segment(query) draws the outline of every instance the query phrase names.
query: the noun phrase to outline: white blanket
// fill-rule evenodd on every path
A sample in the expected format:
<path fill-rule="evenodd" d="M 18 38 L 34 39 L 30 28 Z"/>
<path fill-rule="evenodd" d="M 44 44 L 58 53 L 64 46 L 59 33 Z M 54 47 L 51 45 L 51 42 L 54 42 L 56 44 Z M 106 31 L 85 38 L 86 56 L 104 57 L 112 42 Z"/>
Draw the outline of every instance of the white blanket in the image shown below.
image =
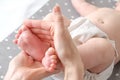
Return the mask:
<path fill-rule="evenodd" d="M 24 19 L 28 18 L 32 15 L 39 9 L 47 2 L 50 0 L 0 0 L 0 41 L 1 41 L 10 34 L 21 25 Z"/>

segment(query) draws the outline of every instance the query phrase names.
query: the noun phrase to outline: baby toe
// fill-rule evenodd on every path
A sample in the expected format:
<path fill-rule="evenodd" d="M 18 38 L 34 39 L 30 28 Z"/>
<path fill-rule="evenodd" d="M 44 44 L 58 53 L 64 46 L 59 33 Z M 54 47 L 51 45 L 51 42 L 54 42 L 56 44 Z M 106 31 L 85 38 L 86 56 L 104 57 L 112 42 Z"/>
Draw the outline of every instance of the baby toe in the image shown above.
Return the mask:
<path fill-rule="evenodd" d="M 51 61 L 51 65 L 52 63 L 57 64 L 57 60 L 53 59 Z"/>
<path fill-rule="evenodd" d="M 57 55 L 53 54 L 55 55 L 51 55 L 50 58 L 53 59 L 57 59 L 58 58 Z"/>

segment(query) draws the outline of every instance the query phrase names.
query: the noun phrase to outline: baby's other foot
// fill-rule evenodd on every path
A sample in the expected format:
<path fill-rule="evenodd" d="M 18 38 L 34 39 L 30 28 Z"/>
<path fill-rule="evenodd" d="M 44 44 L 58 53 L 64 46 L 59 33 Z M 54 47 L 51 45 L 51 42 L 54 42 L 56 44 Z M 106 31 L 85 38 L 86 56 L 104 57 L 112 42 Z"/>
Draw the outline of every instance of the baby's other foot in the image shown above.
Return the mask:
<path fill-rule="evenodd" d="M 49 48 L 50 44 L 42 41 L 28 29 L 26 27 L 26 30 L 21 33 L 18 39 L 18 43 L 17 43 L 20 48 L 25 51 L 28 55 L 32 56 L 35 60 L 40 61 L 41 61 L 45 54 L 45 51 Z"/>
<path fill-rule="evenodd" d="M 49 48 L 46 52 L 44 58 L 42 59 L 42 63 L 46 69 L 47 71 L 52 72 L 57 68 L 58 57 L 57 56 L 55 53 L 54 49 L 53 48 Z"/>

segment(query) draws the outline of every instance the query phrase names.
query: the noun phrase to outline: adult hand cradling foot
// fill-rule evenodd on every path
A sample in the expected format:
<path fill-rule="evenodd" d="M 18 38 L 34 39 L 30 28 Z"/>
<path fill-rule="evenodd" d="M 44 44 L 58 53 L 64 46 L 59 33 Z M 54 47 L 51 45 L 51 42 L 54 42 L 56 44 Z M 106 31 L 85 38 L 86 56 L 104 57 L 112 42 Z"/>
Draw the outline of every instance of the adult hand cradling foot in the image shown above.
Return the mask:
<path fill-rule="evenodd" d="M 53 10 L 54 17 L 54 30 L 53 28 L 54 33 L 53 37 L 54 45 L 55 45 L 54 47 L 50 47 L 46 50 L 45 54 L 48 53 L 48 54 L 57 53 L 58 57 L 62 63 L 64 67 L 65 75 L 65 76 L 64 80 L 83 80 L 83 76 L 84 72 L 83 64 L 79 55 L 77 49 L 72 41 L 72 40 L 68 31 L 64 24 L 63 17 L 61 12 L 59 6 L 55 6 Z M 59 71 L 50 72 L 46 71 L 46 69 L 41 63 L 41 62 L 35 60 L 29 55 L 25 51 L 21 51 L 17 56 L 12 59 L 9 65 L 9 67 L 5 77 L 4 80 L 38 80 L 55 73 Z M 79 59 L 79 63 L 78 65 L 78 61 Z M 64 33 L 64 37 L 63 35 Z"/>

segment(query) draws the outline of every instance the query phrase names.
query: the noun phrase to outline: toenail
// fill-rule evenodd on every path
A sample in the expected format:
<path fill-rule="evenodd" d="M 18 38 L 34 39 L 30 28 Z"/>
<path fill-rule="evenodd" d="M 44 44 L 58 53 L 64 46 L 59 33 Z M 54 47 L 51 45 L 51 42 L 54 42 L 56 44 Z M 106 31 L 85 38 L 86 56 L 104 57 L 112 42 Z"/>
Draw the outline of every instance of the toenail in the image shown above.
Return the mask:
<path fill-rule="evenodd" d="M 53 59 L 57 59 L 57 57 L 58 56 L 54 55 L 50 57 Z"/>
<path fill-rule="evenodd" d="M 51 60 L 52 63 L 57 63 L 57 61 L 55 60 Z"/>

